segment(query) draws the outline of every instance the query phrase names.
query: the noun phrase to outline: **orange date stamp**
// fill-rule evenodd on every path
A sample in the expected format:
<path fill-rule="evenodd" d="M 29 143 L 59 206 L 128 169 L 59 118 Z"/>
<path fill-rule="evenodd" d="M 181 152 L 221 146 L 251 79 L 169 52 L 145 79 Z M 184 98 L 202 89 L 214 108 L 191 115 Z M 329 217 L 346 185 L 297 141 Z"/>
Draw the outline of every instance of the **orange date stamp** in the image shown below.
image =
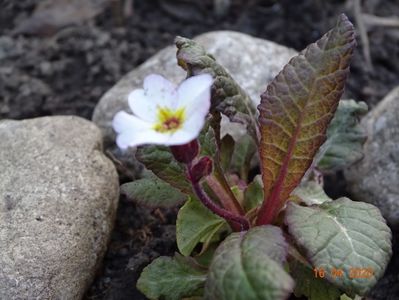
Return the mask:
<path fill-rule="evenodd" d="M 324 268 L 320 267 L 321 268 L 314 268 L 313 270 L 315 278 L 323 278 L 327 276 L 328 275 L 333 278 L 340 278 L 347 277 L 351 279 L 368 279 L 374 276 L 374 269 L 371 267 L 350 267 L 349 270 L 346 270 L 338 268 L 332 268 L 328 270 Z"/>

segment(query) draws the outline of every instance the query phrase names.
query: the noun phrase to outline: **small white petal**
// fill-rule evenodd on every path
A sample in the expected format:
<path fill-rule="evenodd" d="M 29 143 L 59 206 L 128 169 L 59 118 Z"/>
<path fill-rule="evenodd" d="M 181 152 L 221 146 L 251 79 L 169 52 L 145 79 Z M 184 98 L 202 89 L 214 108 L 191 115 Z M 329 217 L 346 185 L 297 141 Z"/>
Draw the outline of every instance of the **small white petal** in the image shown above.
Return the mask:
<path fill-rule="evenodd" d="M 153 125 L 152 124 L 148 122 L 146 122 L 132 115 L 127 113 L 124 111 L 119 111 L 114 117 L 112 123 L 112 125 L 114 129 L 117 133 L 120 133 L 124 131 L 138 131 L 149 128 Z"/>
<path fill-rule="evenodd" d="M 166 145 L 169 139 L 170 139 L 170 135 L 159 133 L 152 129 L 147 129 L 139 132 L 135 131 L 126 131 L 121 134 L 117 135 L 117 144 L 121 149 L 125 149 L 129 147 L 134 147 L 147 144 L 160 144 Z"/>
<path fill-rule="evenodd" d="M 182 130 L 192 133 L 195 136 L 193 137 L 197 137 L 201 131 L 205 123 L 205 116 L 199 113 L 195 113 L 197 114 L 193 114 L 183 123 Z"/>
<path fill-rule="evenodd" d="M 128 99 L 129 106 L 132 112 L 138 117 L 142 119 L 147 121 L 152 122 L 156 121 L 157 115 L 157 103 L 152 99 L 145 93 L 144 89 L 136 89 L 129 94 Z"/>
<path fill-rule="evenodd" d="M 186 114 L 190 115 L 197 112 L 197 110 L 201 110 L 203 114 L 206 110 L 208 113 L 210 106 L 211 88 L 213 81 L 212 75 L 207 74 L 204 74 L 191 77 L 182 82 L 177 91 L 179 103 L 178 104 L 179 107 L 186 107 Z"/>
<path fill-rule="evenodd" d="M 177 96 L 176 85 L 164 78 L 162 75 L 152 74 L 147 76 L 144 80 L 144 92 L 147 98 L 152 102 L 161 107 L 168 107 L 172 108 L 176 106 L 177 100 Z"/>
<path fill-rule="evenodd" d="M 116 142 L 116 143 L 120 149 L 125 150 L 129 147 L 129 144 L 133 137 L 134 137 L 134 133 L 128 131 L 124 131 L 123 133 L 117 135 Z"/>
<path fill-rule="evenodd" d="M 134 146 L 134 144 L 137 139 L 137 134 L 145 132 L 151 130 L 152 124 L 144 121 L 138 118 L 123 111 L 119 111 L 115 116 L 112 122 L 113 128 L 118 134 L 116 141 L 118 147 L 122 149 L 126 149 L 130 146 Z"/>
<path fill-rule="evenodd" d="M 174 133 L 172 135 L 165 145 L 182 145 L 187 143 L 191 141 L 197 137 L 199 132 L 196 132 L 188 131 L 182 128 L 183 129 L 180 129 Z"/>
<path fill-rule="evenodd" d="M 205 118 L 206 116 L 209 112 L 211 105 L 211 96 L 210 89 L 205 89 L 199 94 L 189 102 L 188 101 L 185 107 L 185 109 L 186 117 L 187 115 L 189 119 L 191 115 L 198 114 Z"/>

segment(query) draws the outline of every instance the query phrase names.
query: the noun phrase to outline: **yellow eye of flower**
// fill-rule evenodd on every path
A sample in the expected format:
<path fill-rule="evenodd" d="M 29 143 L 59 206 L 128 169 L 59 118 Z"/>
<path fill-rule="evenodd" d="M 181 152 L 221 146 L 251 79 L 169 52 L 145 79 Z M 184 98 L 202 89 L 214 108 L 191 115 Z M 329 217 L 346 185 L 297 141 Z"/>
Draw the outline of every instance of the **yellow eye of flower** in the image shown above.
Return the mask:
<path fill-rule="evenodd" d="M 159 107 L 158 109 L 157 116 L 158 122 L 154 125 L 154 130 L 163 133 L 168 132 L 172 133 L 176 131 L 181 128 L 186 118 L 185 113 L 185 108 L 181 108 L 176 110 L 173 110 L 167 107 Z"/>

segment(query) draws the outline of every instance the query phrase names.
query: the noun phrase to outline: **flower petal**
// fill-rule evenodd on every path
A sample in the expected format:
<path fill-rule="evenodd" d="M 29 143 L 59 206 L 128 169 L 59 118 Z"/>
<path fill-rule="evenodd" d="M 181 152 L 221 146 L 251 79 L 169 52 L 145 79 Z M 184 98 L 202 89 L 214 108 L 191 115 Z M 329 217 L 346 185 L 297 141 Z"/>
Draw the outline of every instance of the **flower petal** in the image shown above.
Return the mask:
<path fill-rule="evenodd" d="M 147 76 L 144 80 L 144 92 L 147 98 L 150 101 L 161 107 L 167 107 L 174 108 L 177 102 L 177 98 L 176 85 L 164 78 L 162 75 L 152 74 Z"/>
<path fill-rule="evenodd" d="M 148 122 L 142 120 L 133 115 L 129 114 L 124 111 L 119 111 L 114 117 L 112 123 L 112 125 L 114 129 L 117 133 L 120 133 L 124 131 L 140 131 L 146 129 L 151 128 L 152 124 Z"/>
<path fill-rule="evenodd" d="M 198 133 L 185 130 L 183 129 L 181 129 L 175 132 L 171 135 L 169 140 L 164 144 L 167 145 L 182 145 L 188 143 L 193 140 L 197 137 L 199 132 Z"/>
<path fill-rule="evenodd" d="M 142 131 L 125 131 L 117 136 L 117 144 L 121 149 L 125 149 L 129 147 L 134 147 L 146 144 L 160 144 L 167 145 L 167 141 L 170 139 L 170 135 L 163 134 L 159 133 L 151 129 L 147 129 Z"/>
<path fill-rule="evenodd" d="M 186 114 L 190 115 L 199 111 L 203 114 L 207 114 L 210 108 L 211 88 L 213 81 L 212 75 L 207 74 L 204 74 L 191 77 L 182 82 L 177 91 L 179 103 L 178 102 L 178 107 L 186 107 Z"/>
<path fill-rule="evenodd" d="M 190 116 L 183 124 L 182 130 L 186 132 L 190 132 L 194 137 L 193 138 L 197 137 L 201 131 L 205 123 L 205 119 L 207 112 L 205 115 L 201 113 L 195 113 Z"/>
<path fill-rule="evenodd" d="M 128 99 L 129 106 L 132 112 L 138 117 L 144 120 L 151 122 L 155 122 L 157 117 L 157 103 L 152 99 L 145 93 L 144 89 L 136 89 L 129 94 Z"/>

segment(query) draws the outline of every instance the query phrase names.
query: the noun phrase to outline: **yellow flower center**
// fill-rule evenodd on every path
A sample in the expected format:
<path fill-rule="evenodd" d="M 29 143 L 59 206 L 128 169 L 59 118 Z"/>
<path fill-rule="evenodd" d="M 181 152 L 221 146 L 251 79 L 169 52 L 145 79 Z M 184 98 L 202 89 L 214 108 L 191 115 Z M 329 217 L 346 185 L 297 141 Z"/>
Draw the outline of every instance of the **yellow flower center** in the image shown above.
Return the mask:
<path fill-rule="evenodd" d="M 159 132 L 164 133 L 168 132 L 172 133 L 176 131 L 181 128 L 185 120 L 185 110 L 184 108 L 180 108 L 176 110 L 171 110 L 170 108 L 164 107 L 163 108 L 159 107 L 158 109 L 157 116 L 158 122 L 155 124 L 154 129 Z"/>

